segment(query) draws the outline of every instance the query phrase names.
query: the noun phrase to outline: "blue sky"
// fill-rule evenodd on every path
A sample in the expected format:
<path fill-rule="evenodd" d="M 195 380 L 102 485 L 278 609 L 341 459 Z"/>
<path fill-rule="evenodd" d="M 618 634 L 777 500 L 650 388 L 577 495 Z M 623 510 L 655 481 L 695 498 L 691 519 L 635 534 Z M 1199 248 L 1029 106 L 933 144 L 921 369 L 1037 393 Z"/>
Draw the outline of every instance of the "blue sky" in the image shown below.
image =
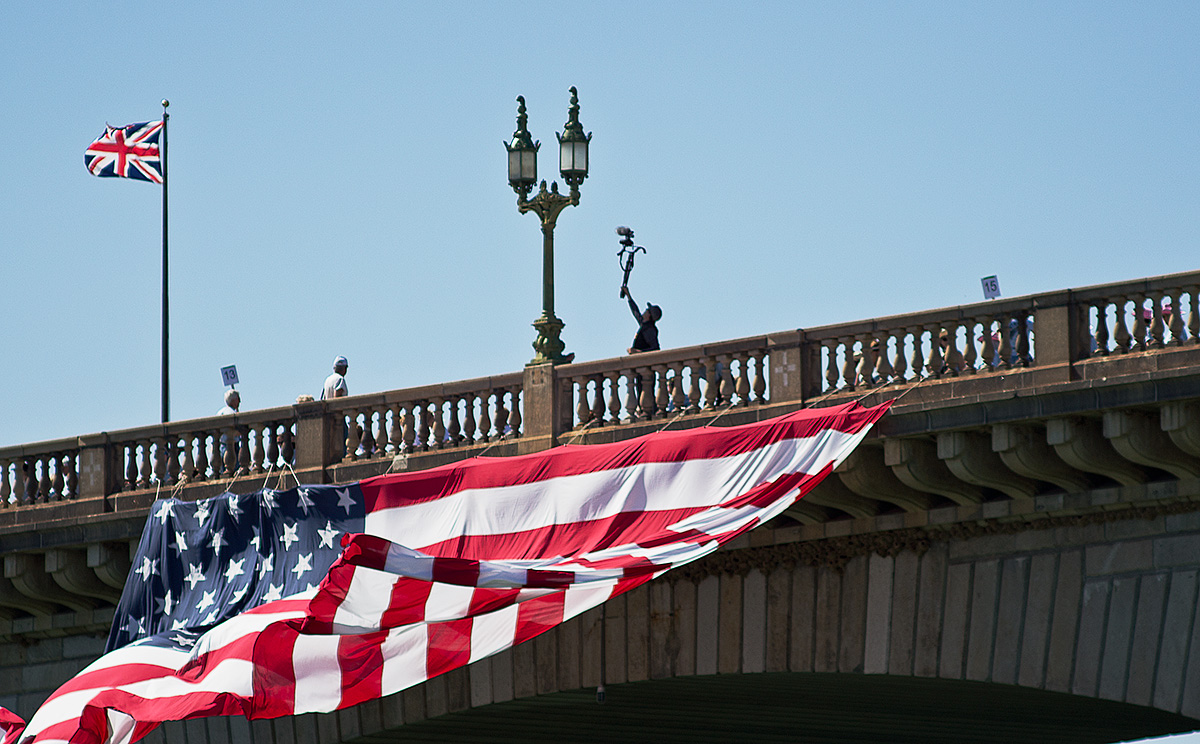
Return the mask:
<path fill-rule="evenodd" d="M 237 364 L 244 409 L 282 405 L 317 391 L 336 354 L 349 356 L 352 394 L 515 371 L 532 357 L 530 322 L 540 313 L 541 240 L 536 217 L 518 214 L 506 178 L 503 142 L 514 131 L 516 95 L 526 96 L 532 134 L 544 143 L 541 177 L 556 177 L 555 136 L 566 120 L 569 86 L 578 86 L 584 129 L 593 132 L 591 176 L 556 231 L 557 304 L 567 346 L 583 360 L 619 355 L 636 330 L 619 296 L 616 224 L 631 225 L 645 247 L 630 284 L 638 301 L 661 304 L 663 345 L 678 346 L 981 300 L 979 277 L 997 273 L 1006 296 L 1196 269 L 1200 227 L 1200 5 L 1193 3 L 604 3 L 349 3 L 121 3 L 7 3 L 0 11 L 0 89 L 3 93 L 0 308 L 8 383 L 0 387 L 0 446 L 157 422 L 159 413 L 160 191 L 151 184 L 89 176 L 82 152 L 105 126 L 158 118 L 161 98 L 170 98 L 171 374 L 173 419 L 212 415 L 221 404 L 220 366 Z"/>

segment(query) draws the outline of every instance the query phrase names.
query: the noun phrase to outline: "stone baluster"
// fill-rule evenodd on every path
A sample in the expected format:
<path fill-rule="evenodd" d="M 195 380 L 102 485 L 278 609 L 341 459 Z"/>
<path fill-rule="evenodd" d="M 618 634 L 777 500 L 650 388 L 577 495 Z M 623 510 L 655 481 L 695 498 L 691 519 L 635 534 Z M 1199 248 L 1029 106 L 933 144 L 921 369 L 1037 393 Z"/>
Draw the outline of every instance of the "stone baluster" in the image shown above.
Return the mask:
<path fill-rule="evenodd" d="M 195 467 L 193 452 L 194 442 L 194 435 L 190 433 L 184 435 L 183 439 L 184 445 L 182 449 L 182 459 L 181 470 L 178 482 L 185 484 L 194 481 Z"/>
<path fill-rule="evenodd" d="M 417 401 L 414 411 L 416 430 L 416 439 L 415 443 L 417 451 L 425 451 L 429 449 L 430 431 L 430 420 L 427 401 Z"/>
<path fill-rule="evenodd" d="M 136 444 L 123 445 L 124 459 L 124 490 L 131 490 L 136 487 L 138 475 L 137 464 L 137 449 Z"/>
<path fill-rule="evenodd" d="M 65 479 L 62 472 L 62 465 L 65 455 L 59 454 L 48 456 L 46 461 L 47 465 L 47 470 L 51 471 L 51 475 L 49 485 L 49 490 L 54 500 L 65 500 L 65 495 L 64 491 L 65 485 Z M 50 465 L 53 465 L 53 469 L 51 470 Z"/>
<path fill-rule="evenodd" d="M 281 451 L 280 442 L 280 424 L 270 424 L 266 430 L 269 434 L 269 439 L 266 453 L 267 461 L 269 468 L 279 467 Z"/>
<path fill-rule="evenodd" d="M 1171 309 L 1166 324 L 1170 337 L 1169 346 L 1175 346 L 1181 345 L 1185 340 L 1183 319 L 1182 318 L 1184 293 L 1181 291 L 1174 291 L 1170 304 Z"/>
<path fill-rule="evenodd" d="M 912 346 L 909 365 L 915 379 L 920 380 L 924 374 L 924 352 L 923 348 L 924 338 L 924 328 L 920 326 L 913 326 L 908 329 L 912 340 Z M 936 339 L 932 339 L 932 343 L 936 343 Z"/>
<path fill-rule="evenodd" d="M 684 372 L 687 366 L 686 363 L 678 362 L 671 365 L 672 374 L 671 389 L 671 403 L 673 411 L 678 414 L 688 412 L 689 408 L 689 401 L 684 388 L 685 379 Z"/>
<path fill-rule="evenodd" d="M 1200 343 L 1200 308 L 1198 304 L 1200 300 L 1200 286 L 1184 287 L 1176 301 L 1175 313 L 1183 320 L 1183 313 L 1182 300 L 1186 297 L 1189 301 L 1188 318 L 1181 331 L 1181 342 L 1185 344 L 1193 344 Z"/>
<path fill-rule="evenodd" d="M 748 405 L 750 395 L 751 385 L 749 375 L 748 355 L 743 353 L 734 357 L 738 363 L 738 373 L 734 383 L 734 392 L 737 397 L 739 407 Z"/>
<path fill-rule="evenodd" d="M 208 454 L 208 433 L 201 431 L 196 434 L 196 449 L 194 459 L 192 465 L 192 481 L 202 481 L 207 480 L 209 463 Z"/>
<path fill-rule="evenodd" d="M 722 405 L 729 406 L 733 401 L 733 397 L 736 391 L 736 387 L 732 373 L 732 365 L 733 357 L 730 355 L 722 355 L 717 358 L 720 371 L 718 389 L 718 395 Z"/>
<path fill-rule="evenodd" d="M 486 392 L 481 395 L 479 402 L 479 425 L 478 429 L 480 442 L 488 442 L 491 438 L 491 430 L 490 393 Z"/>
<path fill-rule="evenodd" d="M 234 477 L 238 468 L 238 448 L 237 444 L 238 432 L 234 427 L 226 427 L 220 431 L 221 437 L 217 439 L 218 451 L 222 453 L 222 475 L 226 478 Z M 222 437 L 224 441 L 224 448 L 220 447 Z"/>
<path fill-rule="evenodd" d="M 258 474 L 264 472 L 265 448 L 264 438 L 266 429 L 258 427 L 248 427 L 241 449 L 249 449 L 247 466 L 248 472 Z"/>
<path fill-rule="evenodd" d="M 373 429 L 374 451 L 374 456 L 379 457 L 383 457 L 387 455 L 388 433 L 387 419 L 390 407 L 385 405 L 378 409 L 376 418 Z"/>
<path fill-rule="evenodd" d="M 26 460 L 24 466 L 25 470 L 22 482 L 22 503 L 27 504 L 33 504 L 37 498 L 37 458 L 30 458 L 30 460 Z"/>
<path fill-rule="evenodd" d="M 0 509 L 8 508 L 11 502 L 12 490 L 10 484 L 10 474 L 13 464 L 13 460 L 4 459 L 0 461 Z"/>
<path fill-rule="evenodd" d="M 889 343 L 890 335 L 885 332 L 871 338 L 870 347 L 873 363 L 870 373 L 875 384 L 885 385 L 892 380 L 894 372 L 890 357 Z"/>
<path fill-rule="evenodd" d="M 239 442 L 239 446 L 235 448 L 237 450 L 238 472 L 239 476 L 249 474 L 251 465 L 249 429 L 244 427 L 237 430 L 237 438 L 234 440 Z"/>
<path fill-rule="evenodd" d="M 930 347 L 925 364 L 926 372 L 931 376 L 936 378 L 942 376 L 943 360 L 941 345 L 940 332 L 941 328 L 939 324 L 934 324 L 925 326 L 925 330 L 929 331 L 930 341 Z"/>
<path fill-rule="evenodd" d="M 704 409 L 708 410 L 717 407 L 720 403 L 720 378 L 719 362 L 717 358 L 711 356 L 706 358 L 705 363 L 705 376 Z"/>
<path fill-rule="evenodd" d="M 655 405 L 655 415 L 660 418 L 668 415 L 668 408 L 670 403 L 669 384 L 667 377 L 668 366 L 664 364 L 656 365 L 651 368 L 651 379 L 653 386 Z"/>
<path fill-rule="evenodd" d="M 1146 316 L 1145 299 L 1139 295 L 1135 303 L 1135 313 L 1133 325 L 1133 337 L 1131 345 L 1131 351 L 1144 351 L 1147 347 L 1148 325 Z"/>
<path fill-rule="evenodd" d="M 1163 318 L 1163 292 L 1159 291 L 1155 291 L 1151 295 L 1152 302 L 1151 307 L 1152 316 L 1150 320 L 1148 332 L 1148 346 L 1151 348 L 1164 348 L 1164 334 L 1165 326 Z"/>
<path fill-rule="evenodd" d="M 462 396 L 452 396 L 448 398 L 448 426 L 447 430 L 448 442 L 450 446 L 460 446 L 462 443 L 462 426 L 460 413 L 460 409 L 462 400 Z"/>
<path fill-rule="evenodd" d="M 826 352 L 824 362 L 825 366 L 824 377 L 826 383 L 823 393 L 837 389 L 840 375 L 838 368 L 837 359 L 838 339 L 832 339 L 822 344 Z"/>
<path fill-rule="evenodd" d="M 404 404 L 400 410 L 401 446 L 403 452 L 408 453 L 415 451 L 416 428 L 413 411 L 411 404 Z"/>
<path fill-rule="evenodd" d="M 999 363 L 998 367 L 1001 369 L 1008 369 L 1012 367 L 1013 354 L 1012 337 L 1010 330 L 1010 322 L 1008 317 L 1001 315 L 997 319 L 999 342 Z"/>
<path fill-rule="evenodd" d="M 357 409 L 351 409 L 346 414 L 347 418 L 345 452 L 349 460 L 353 461 L 358 459 L 359 448 L 362 442 L 362 429 L 359 423 L 359 415 L 361 411 Z"/>
<path fill-rule="evenodd" d="M 165 438 L 155 438 L 151 443 L 153 450 L 152 480 L 157 482 L 160 486 L 168 483 L 167 465 L 168 455 Z"/>
<path fill-rule="evenodd" d="M 508 424 L 509 428 L 509 438 L 515 438 L 520 437 L 522 432 L 521 393 L 521 387 L 519 386 L 511 390 L 511 406 Z"/>
<path fill-rule="evenodd" d="M 638 397 L 637 396 L 638 386 L 634 381 L 637 374 L 636 370 L 632 369 L 623 369 L 620 374 L 625 380 L 624 401 L 623 420 L 630 423 L 636 420 L 639 407 Z"/>
<path fill-rule="evenodd" d="M 362 422 L 362 431 L 356 453 L 362 451 L 362 457 L 369 459 L 373 456 L 375 447 L 374 422 L 374 412 L 370 407 L 362 410 L 363 419 Z"/>
<path fill-rule="evenodd" d="M 173 485 L 178 483 L 181 471 L 179 456 L 178 436 L 166 438 L 164 442 L 164 452 L 166 459 L 166 483 Z"/>
<path fill-rule="evenodd" d="M 1091 304 L 1096 310 L 1096 323 L 1093 338 L 1094 345 L 1090 355 L 1095 356 L 1107 356 L 1109 353 L 1109 348 L 1108 303 L 1105 299 Z"/>
<path fill-rule="evenodd" d="M 464 399 L 464 413 L 461 442 L 465 446 L 469 446 L 475 443 L 477 428 L 477 419 L 475 411 L 476 400 L 478 396 L 472 393 L 467 395 Z"/>
<path fill-rule="evenodd" d="M 851 343 L 852 347 L 856 342 L 860 350 L 853 355 L 853 370 L 851 379 L 855 385 L 867 388 L 872 387 L 874 383 L 875 351 L 871 346 L 871 336 L 867 334 L 859 334 Z"/>
<path fill-rule="evenodd" d="M 431 446 L 432 449 L 442 449 L 446 447 L 446 429 L 444 416 L 445 400 L 441 398 L 432 400 L 430 404 L 431 432 L 432 439 Z"/>
<path fill-rule="evenodd" d="M 1114 299 L 1115 311 L 1115 318 L 1113 334 L 1113 338 L 1115 345 L 1115 350 L 1119 353 L 1125 353 L 1129 351 L 1132 338 L 1128 329 L 1126 306 L 1127 308 L 1128 298 L 1124 296 L 1120 296 Z"/>
<path fill-rule="evenodd" d="M 835 383 L 834 387 L 844 386 L 847 390 L 852 390 L 856 388 L 856 376 L 857 362 L 854 349 L 855 345 L 855 337 L 849 336 L 839 339 L 839 344 L 843 350 L 843 354 L 840 377 L 841 386 Z"/>
<path fill-rule="evenodd" d="M 608 384 L 606 390 L 607 416 L 607 423 L 616 424 L 620 423 L 620 417 L 622 405 L 620 390 L 620 384 L 623 373 L 619 372 L 607 374 Z"/>
<path fill-rule="evenodd" d="M 688 361 L 690 376 L 687 397 L 687 413 L 692 414 L 699 412 L 702 402 L 702 388 L 701 381 L 703 376 L 700 370 L 704 368 L 703 360 L 699 359 Z"/>
<path fill-rule="evenodd" d="M 591 380 L 588 378 L 578 378 L 573 385 L 576 391 L 577 402 L 575 414 L 576 420 L 575 424 L 576 428 L 585 426 L 591 421 L 592 415 L 591 416 L 592 407 L 588 395 L 588 390 Z M 599 392 L 599 385 L 597 385 L 597 396 Z"/>
<path fill-rule="evenodd" d="M 504 389 L 497 389 L 495 397 L 496 407 L 495 420 L 497 439 L 506 439 L 509 435 L 508 428 L 510 412 L 506 406 L 506 402 L 505 398 L 508 392 Z"/>
<path fill-rule="evenodd" d="M 1022 311 L 1017 322 L 1017 346 L 1018 364 L 1023 367 L 1027 367 L 1034 363 L 1031 341 L 1030 330 L 1031 317 L 1027 311 Z"/>
<path fill-rule="evenodd" d="M 295 463 L 295 439 L 291 423 L 284 423 L 282 433 L 282 452 L 283 462 L 290 465 Z"/>
<path fill-rule="evenodd" d="M 979 359 L 979 348 L 981 343 L 975 332 L 976 324 L 978 321 L 982 326 L 982 320 L 970 319 L 964 324 L 965 332 L 965 344 L 963 352 L 963 359 L 964 367 L 961 374 L 973 375 L 977 373 L 977 363 Z"/>
<path fill-rule="evenodd" d="M 388 431 L 388 442 L 387 451 L 394 455 L 400 453 L 404 448 L 402 420 L 403 414 L 401 406 L 393 403 L 390 407 L 391 414 Z M 467 416 L 468 440 L 473 437 L 474 427 L 473 410 L 468 406 Z"/>
<path fill-rule="evenodd" d="M 79 486 L 77 454 L 73 454 L 67 453 L 62 459 L 64 471 L 66 478 L 66 486 L 69 498 L 73 499 L 78 498 L 79 492 Z"/>
<path fill-rule="evenodd" d="M 906 352 L 906 344 L 909 334 L 905 329 L 900 329 L 895 336 L 895 344 L 894 361 L 891 365 L 890 377 L 897 382 L 906 382 L 909 367 Z M 886 336 L 883 342 L 884 352 L 882 356 L 886 358 L 890 355 L 888 349 L 888 340 Z"/>
<path fill-rule="evenodd" d="M 594 425 L 601 426 L 605 424 L 605 416 L 607 408 L 605 390 L 606 376 L 602 375 L 597 375 L 593 378 L 595 391 L 592 400 L 592 406 L 589 412 L 589 421 L 594 422 Z"/>

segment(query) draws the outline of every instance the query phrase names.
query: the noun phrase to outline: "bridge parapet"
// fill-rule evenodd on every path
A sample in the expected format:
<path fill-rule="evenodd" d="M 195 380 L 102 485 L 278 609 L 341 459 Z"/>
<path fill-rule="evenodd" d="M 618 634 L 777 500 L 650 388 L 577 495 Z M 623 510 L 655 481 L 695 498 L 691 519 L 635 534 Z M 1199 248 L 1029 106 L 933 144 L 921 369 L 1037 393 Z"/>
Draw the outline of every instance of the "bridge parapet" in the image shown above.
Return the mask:
<path fill-rule="evenodd" d="M 163 491 L 191 499 L 259 486 L 276 472 L 308 483 L 352 480 L 399 468 L 424 468 L 479 454 L 516 454 L 565 443 L 619 440 L 663 428 L 740 423 L 807 406 L 864 398 L 869 402 L 900 398 L 868 442 L 787 515 L 803 529 L 801 539 L 986 519 L 1027 519 L 1034 514 L 1104 508 L 1076 496 L 1124 486 L 1144 495 L 1146 483 L 1194 481 L 1200 473 L 1200 271 L 767 335 L 448 383 L 0 448 L 0 623 L 72 612 L 110 610 L 149 505 Z M 1173 500 L 1197 498 L 1186 489 Z"/>

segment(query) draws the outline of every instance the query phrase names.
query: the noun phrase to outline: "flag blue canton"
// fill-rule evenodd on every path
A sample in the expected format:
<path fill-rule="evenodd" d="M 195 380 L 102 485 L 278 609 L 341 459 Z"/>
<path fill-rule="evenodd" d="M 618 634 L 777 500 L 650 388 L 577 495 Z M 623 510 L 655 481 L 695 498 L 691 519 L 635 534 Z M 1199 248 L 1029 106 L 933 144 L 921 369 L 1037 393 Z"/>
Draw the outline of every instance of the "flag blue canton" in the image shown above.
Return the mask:
<path fill-rule="evenodd" d="M 154 503 L 115 615 L 106 652 L 137 642 L 189 647 L 199 632 L 263 603 L 317 587 L 341 551 L 341 535 L 363 531 L 365 509 L 358 484 L 345 486 L 303 486 L 287 490 L 264 489 L 248 495 L 226 494 L 194 502 L 165 498 Z"/>

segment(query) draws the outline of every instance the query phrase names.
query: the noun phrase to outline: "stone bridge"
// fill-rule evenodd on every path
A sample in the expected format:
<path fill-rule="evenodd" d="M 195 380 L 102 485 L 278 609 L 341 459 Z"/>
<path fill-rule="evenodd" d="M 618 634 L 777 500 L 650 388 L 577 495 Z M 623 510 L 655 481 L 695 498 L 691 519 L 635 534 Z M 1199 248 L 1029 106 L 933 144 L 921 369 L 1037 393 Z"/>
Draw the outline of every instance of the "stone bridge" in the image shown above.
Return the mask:
<path fill-rule="evenodd" d="M 854 455 L 788 514 L 713 555 L 564 624 L 529 643 L 393 696 L 341 712 L 266 721 L 220 718 L 165 725 L 150 742 L 677 741 L 1105 742 L 1200 729 L 1200 272 L 1063 291 L 557 367 L 541 366 L 499 376 L 85 436 L 0 449 L 0 704 L 28 717 L 51 690 L 100 654 L 147 510 L 158 491 L 194 499 L 286 480 L 337 482 L 475 456 L 531 452 L 560 444 L 612 441 L 666 428 L 735 424 L 809 406 L 896 399 L 892 411 Z M 247 441 L 237 456 L 214 446 L 224 433 Z"/>

